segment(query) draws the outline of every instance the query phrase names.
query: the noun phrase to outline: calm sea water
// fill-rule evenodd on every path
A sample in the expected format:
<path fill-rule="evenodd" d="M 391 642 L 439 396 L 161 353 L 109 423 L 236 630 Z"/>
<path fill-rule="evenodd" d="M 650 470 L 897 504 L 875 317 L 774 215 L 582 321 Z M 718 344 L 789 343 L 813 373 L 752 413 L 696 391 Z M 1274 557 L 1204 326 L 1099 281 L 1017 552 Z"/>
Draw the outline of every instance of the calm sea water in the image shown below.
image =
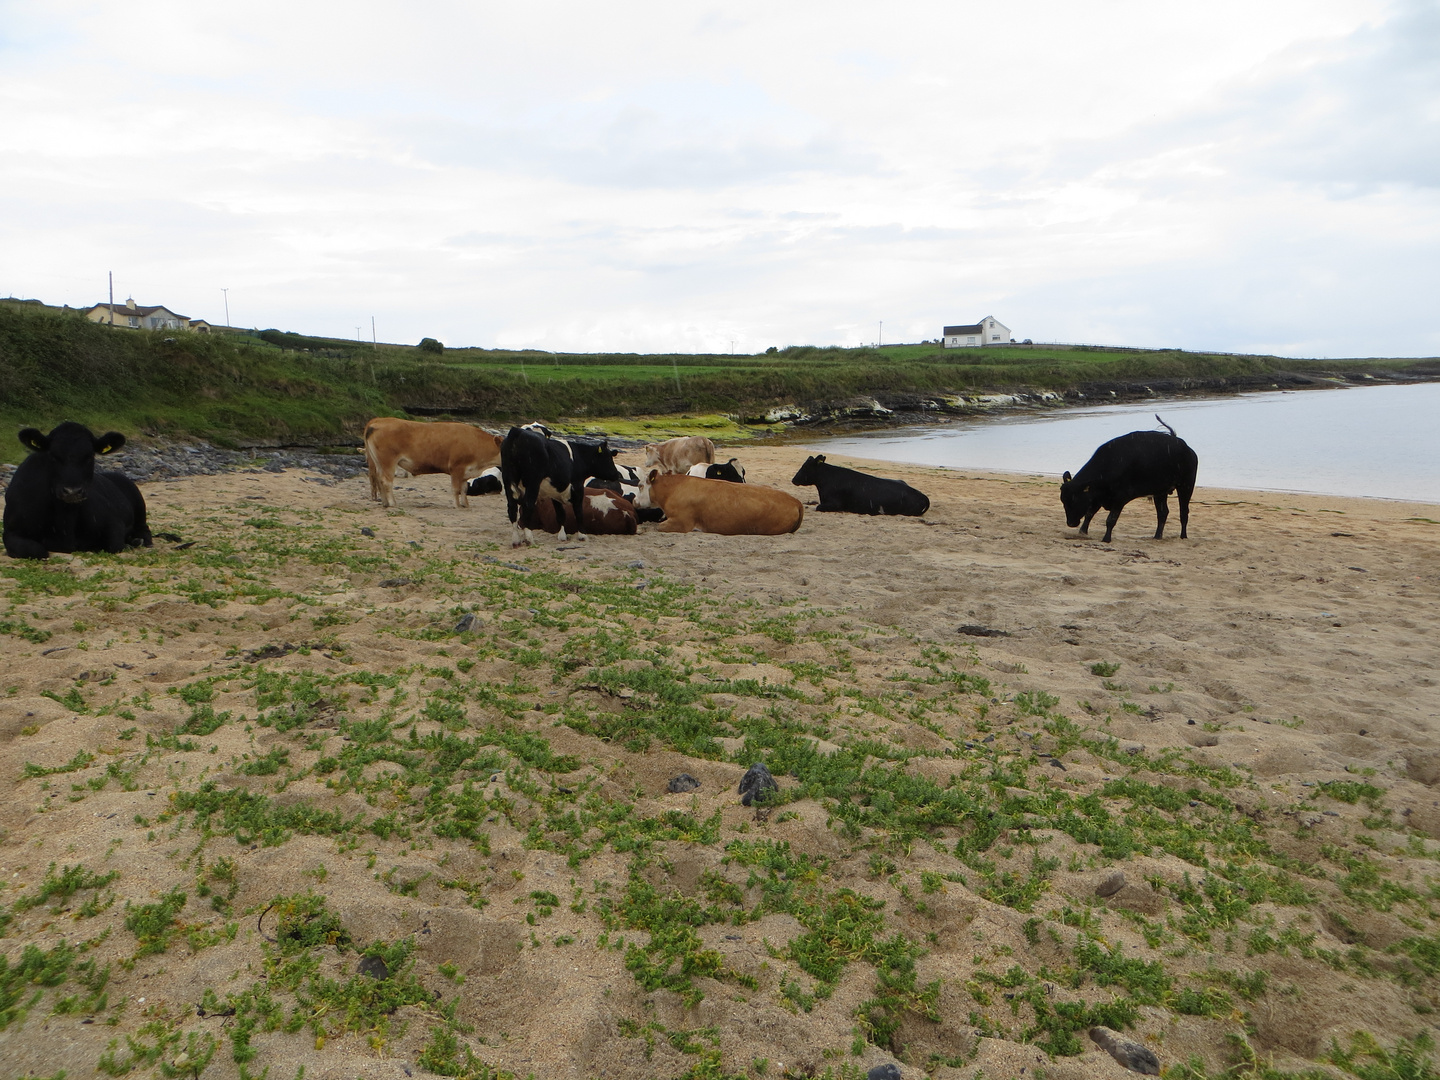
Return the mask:
<path fill-rule="evenodd" d="M 1199 455 L 1198 483 L 1203 486 L 1370 497 L 1440 503 L 1440 382 L 1408 385 L 1251 394 L 1211 399 L 1188 399 L 1059 410 L 1038 415 L 985 418 L 863 435 L 815 440 L 807 444 L 822 453 L 846 453 L 859 457 L 961 469 L 1049 474 L 1078 471 L 1099 444 L 1130 431 L 1159 428 L 1154 415 L 1158 412 Z"/>

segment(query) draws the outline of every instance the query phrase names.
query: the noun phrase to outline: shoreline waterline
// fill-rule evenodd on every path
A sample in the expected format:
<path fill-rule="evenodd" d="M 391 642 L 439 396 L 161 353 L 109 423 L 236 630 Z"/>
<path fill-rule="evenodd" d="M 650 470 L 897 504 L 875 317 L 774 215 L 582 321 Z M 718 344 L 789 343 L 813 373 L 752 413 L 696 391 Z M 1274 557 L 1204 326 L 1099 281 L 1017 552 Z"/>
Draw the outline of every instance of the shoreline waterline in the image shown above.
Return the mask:
<path fill-rule="evenodd" d="M 1440 415 L 1440 383 L 1408 386 L 1365 387 L 1358 393 L 1316 395 L 1284 391 L 1199 399 L 1170 399 L 981 418 L 977 421 L 914 425 L 883 431 L 792 440 L 821 453 L 974 472 L 1058 478 L 1063 471 L 1077 471 L 1101 443 L 1132 430 L 1159 430 L 1156 412 L 1200 455 L 1199 486 L 1230 491 L 1351 498 L 1431 505 L 1440 504 L 1440 440 L 1431 434 L 1434 415 Z"/>

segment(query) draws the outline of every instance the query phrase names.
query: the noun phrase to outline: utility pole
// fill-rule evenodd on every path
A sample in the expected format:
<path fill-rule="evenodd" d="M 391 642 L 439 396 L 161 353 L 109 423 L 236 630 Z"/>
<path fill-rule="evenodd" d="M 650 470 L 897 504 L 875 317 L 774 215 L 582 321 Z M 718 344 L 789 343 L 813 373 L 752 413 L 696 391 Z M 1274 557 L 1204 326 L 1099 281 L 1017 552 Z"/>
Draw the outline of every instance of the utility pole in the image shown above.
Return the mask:
<path fill-rule="evenodd" d="M 109 282 L 109 326 L 114 327 L 114 301 L 113 278 L 113 270 L 108 272 Z"/>
<path fill-rule="evenodd" d="M 375 318 L 372 314 L 372 350 L 378 351 L 378 340 L 376 336 L 375 322 Z"/>
<path fill-rule="evenodd" d="M 222 288 L 221 290 L 224 297 L 225 320 L 227 328 L 230 326 L 230 319 L 228 307 L 228 288 Z M 112 296 L 112 314 L 113 312 L 113 294 Z"/>
<path fill-rule="evenodd" d="M 362 341 L 361 334 L 361 326 L 355 326 L 357 343 Z"/>

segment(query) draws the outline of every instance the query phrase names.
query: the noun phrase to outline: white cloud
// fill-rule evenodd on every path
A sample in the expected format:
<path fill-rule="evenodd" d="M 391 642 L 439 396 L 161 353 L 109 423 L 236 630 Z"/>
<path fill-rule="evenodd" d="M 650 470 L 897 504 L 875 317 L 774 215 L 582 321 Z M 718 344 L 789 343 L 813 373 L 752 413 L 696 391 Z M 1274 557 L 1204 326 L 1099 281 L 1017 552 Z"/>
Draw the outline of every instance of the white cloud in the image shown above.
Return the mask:
<path fill-rule="evenodd" d="M 0 181 L 9 211 L 0 221 L 0 290 L 78 304 L 99 298 L 107 269 L 137 298 L 217 319 L 225 285 L 236 322 L 348 335 L 375 314 L 385 338 L 567 349 L 752 349 L 778 343 L 871 341 L 882 317 L 886 339 L 934 337 L 942 323 L 993 313 L 1030 338 L 1327 354 L 1440 352 L 1433 302 L 1440 170 L 1440 11 L 1432 1 L 1289 0 L 1158 5 L 1140 0 L 866 4 L 732 2 L 719 9 L 670 2 L 360 5 L 252 3 L 243 9 L 141 0 L 125 5 L 0 2 Z"/>

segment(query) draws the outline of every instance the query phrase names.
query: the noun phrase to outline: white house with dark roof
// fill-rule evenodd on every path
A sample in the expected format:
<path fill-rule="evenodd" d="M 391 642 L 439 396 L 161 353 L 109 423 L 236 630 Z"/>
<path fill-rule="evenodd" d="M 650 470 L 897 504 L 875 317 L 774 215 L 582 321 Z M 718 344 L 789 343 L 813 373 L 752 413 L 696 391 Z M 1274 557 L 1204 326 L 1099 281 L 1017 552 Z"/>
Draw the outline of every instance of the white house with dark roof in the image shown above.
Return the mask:
<path fill-rule="evenodd" d="M 140 329 L 189 329 L 202 333 L 210 332 L 210 324 L 204 320 L 192 320 L 185 316 L 173 312 L 163 306 L 139 306 L 132 298 L 128 298 L 123 305 L 104 302 L 93 306 L 85 311 L 85 315 L 90 321 L 120 327 Z"/>
<path fill-rule="evenodd" d="M 943 330 L 943 346 L 949 348 L 979 346 L 1012 342 L 1011 330 L 990 315 L 972 325 L 946 326 Z"/>

